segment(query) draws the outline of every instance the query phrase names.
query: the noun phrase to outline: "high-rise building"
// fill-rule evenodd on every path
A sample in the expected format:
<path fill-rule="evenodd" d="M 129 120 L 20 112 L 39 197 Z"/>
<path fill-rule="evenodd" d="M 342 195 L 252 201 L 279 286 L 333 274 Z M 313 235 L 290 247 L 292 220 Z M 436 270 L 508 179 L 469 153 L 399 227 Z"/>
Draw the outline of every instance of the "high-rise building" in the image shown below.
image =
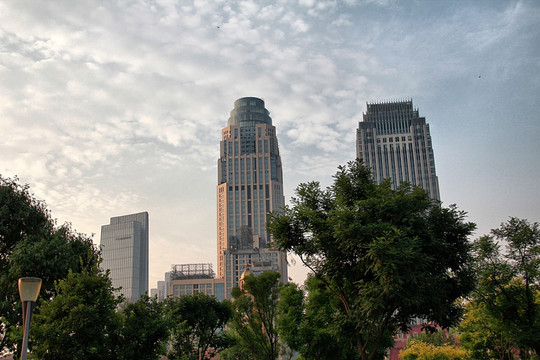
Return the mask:
<path fill-rule="evenodd" d="M 363 159 L 364 163 L 371 168 L 374 180 L 379 184 L 386 178 L 392 179 L 394 189 L 403 181 L 408 181 L 411 185 L 421 187 L 427 191 L 431 198 L 440 200 L 438 180 L 435 170 L 435 165 L 432 144 L 429 127 L 424 118 L 419 116 L 418 109 L 413 108 L 412 100 L 406 101 L 369 103 L 357 130 L 357 139 L 356 150 L 357 158 Z M 396 334 L 394 338 L 395 342 L 394 348 L 389 351 L 387 358 L 394 360 L 398 359 L 398 354 L 410 336 L 417 336 L 421 331 L 424 321 L 416 318 L 409 332 Z"/>
<path fill-rule="evenodd" d="M 113 287 L 118 288 L 122 288 L 117 292 L 125 296 L 126 301 L 133 302 L 138 300 L 140 296 L 148 292 L 149 252 L 149 241 L 148 212 L 142 212 L 136 214 L 114 217 L 110 218 L 110 224 L 101 226 L 101 240 L 100 244 L 101 248 L 103 261 L 101 265 L 102 269 L 109 269 Z"/>
<path fill-rule="evenodd" d="M 165 282 L 165 294 L 172 297 L 183 296 L 201 292 L 213 295 L 220 300 L 231 297 L 232 288 L 238 285 L 242 274 L 247 268 L 254 276 L 266 271 L 280 271 L 282 283 L 288 282 L 286 254 L 271 246 L 271 237 L 265 229 L 268 213 L 281 210 L 284 204 L 282 169 L 275 127 L 263 100 L 251 96 L 235 100 L 227 125 L 223 130 L 218 163 L 217 207 L 217 277 L 215 277 L 210 264 L 186 264 L 174 265 Z"/>
<path fill-rule="evenodd" d="M 429 126 L 424 117 L 420 117 L 418 110 L 413 108 L 412 99 L 407 101 L 367 103 L 367 110 L 363 115 L 363 121 L 358 123 L 356 153 L 372 171 L 374 180 L 378 183 L 382 182 L 385 178 L 392 178 L 394 190 L 401 182 L 406 181 L 427 191 L 431 198 L 440 200 L 438 180 L 435 169 L 435 164 Z"/>
<path fill-rule="evenodd" d="M 287 282 L 287 273 L 286 254 L 270 247 L 271 239 L 265 228 L 268 214 L 273 211 L 279 211 L 284 205 L 282 168 L 275 128 L 272 124 L 272 120 L 263 100 L 255 97 L 247 97 L 236 100 L 228 121 L 228 126 L 223 129 L 218 164 L 217 207 L 217 242 L 218 278 L 224 278 L 226 297 L 230 297 L 231 288 L 238 285 L 239 278 L 247 266 L 254 273 L 271 270 L 279 271 L 283 282 Z"/>

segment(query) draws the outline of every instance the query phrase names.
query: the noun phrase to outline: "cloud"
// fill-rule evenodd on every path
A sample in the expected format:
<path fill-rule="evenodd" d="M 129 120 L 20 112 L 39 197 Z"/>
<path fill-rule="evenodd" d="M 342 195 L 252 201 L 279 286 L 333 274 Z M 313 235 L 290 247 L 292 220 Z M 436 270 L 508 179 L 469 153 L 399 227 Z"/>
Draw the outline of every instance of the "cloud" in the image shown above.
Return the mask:
<path fill-rule="evenodd" d="M 470 152 L 480 151 L 469 143 L 482 144 L 482 151 L 496 154 L 498 150 L 479 137 L 484 130 L 478 124 L 493 124 L 488 130 L 507 138 L 509 118 L 517 118 L 529 137 L 539 130 L 528 114 L 540 111 L 532 94 L 537 94 L 540 84 L 538 32 L 539 8 L 532 2 L 453 4 L 424 2 L 358 1 L 182 1 L 76 2 L 62 0 L 51 2 L 0 2 L 0 135 L 0 173 L 4 176 L 20 175 L 49 205 L 60 220 L 69 220 L 83 232 L 97 232 L 109 217 L 142 210 L 151 211 L 152 235 L 162 246 L 174 249 L 168 253 L 182 252 L 182 246 L 197 254 L 197 242 L 208 241 L 213 255 L 216 171 L 220 137 L 236 98 L 247 96 L 263 97 L 278 132 L 288 199 L 297 183 L 316 178 L 328 183 L 337 166 L 353 158 L 356 128 L 366 101 L 411 97 L 432 125 L 438 170 L 451 178 L 447 184 L 461 184 L 452 172 L 444 171 L 459 161 L 443 154 L 458 140 Z M 533 140 L 520 151 L 537 153 Z M 462 154 L 460 168 L 468 162 Z"/>

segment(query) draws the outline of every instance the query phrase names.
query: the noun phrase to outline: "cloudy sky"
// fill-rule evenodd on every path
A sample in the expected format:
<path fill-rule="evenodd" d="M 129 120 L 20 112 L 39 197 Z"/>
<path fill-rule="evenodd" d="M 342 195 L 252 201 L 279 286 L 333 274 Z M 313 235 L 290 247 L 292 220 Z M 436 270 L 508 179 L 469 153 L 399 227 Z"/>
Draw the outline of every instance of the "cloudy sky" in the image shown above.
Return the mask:
<path fill-rule="evenodd" d="M 0 4 L 0 172 L 3 177 L 18 176 L 39 199 L 44 199 L 58 223 L 71 222 L 77 231 L 94 235 L 97 244 L 101 226 L 108 223 L 110 217 L 143 211 L 150 213 L 150 288 L 176 263 L 216 262 L 215 192 L 221 131 L 237 98 L 247 96 L 263 97 L 276 126 L 284 169 L 286 199 L 292 197 L 297 184 L 315 179 L 328 186 L 337 166 L 355 158 L 355 131 L 368 101 L 410 99 L 430 124 L 443 204 L 458 204 L 478 226 L 477 235 L 484 234 L 512 216 L 540 221 L 539 179 L 540 175 L 540 1 L 509 1 L 280 0 L 276 1 L 182 0 L 51 1 L 3 0 Z M 304 271 L 297 265 L 289 268 L 294 280 L 301 281 Z"/>

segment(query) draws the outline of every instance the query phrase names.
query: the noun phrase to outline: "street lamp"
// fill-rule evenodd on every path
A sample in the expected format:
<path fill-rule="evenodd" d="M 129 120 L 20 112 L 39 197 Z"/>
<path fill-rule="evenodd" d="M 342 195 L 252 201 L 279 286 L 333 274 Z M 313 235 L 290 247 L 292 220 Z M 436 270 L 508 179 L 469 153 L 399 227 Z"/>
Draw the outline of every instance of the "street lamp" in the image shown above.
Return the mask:
<path fill-rule="evenodd" d="M 22 352 L 21 353 L 21 360 L 27 360 L 27 355 L 28 339 L 30 327 L 30 323 L 32 312 L 40 290 L 42 280 L 40 278 L 32 277 L 25 277 L 23 278 L 19 278 L 18 281 L 19 294 L 22 302 L 23 312 L 23 325 L 24 331 Z"/>

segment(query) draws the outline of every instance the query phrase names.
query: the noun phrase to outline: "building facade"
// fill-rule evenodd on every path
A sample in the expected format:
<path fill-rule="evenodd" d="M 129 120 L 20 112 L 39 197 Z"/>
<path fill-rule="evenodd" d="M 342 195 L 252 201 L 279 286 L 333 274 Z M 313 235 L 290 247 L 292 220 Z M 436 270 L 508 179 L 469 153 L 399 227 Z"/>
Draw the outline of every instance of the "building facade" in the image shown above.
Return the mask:
<path fill-rule="evenodd" d="M 374 180 L 378 183 L 382 182 L 385 178 L 392 178 L 394 190 L 401 182 L 406 181 L 414 186 L 418 186 L 426 190 L 433 199 L 440 200 L 438 180 L 435 169 L 435 164 L 431 137 L 429 127 L 424 117 L 420 117 L 418 110 L 413 108 L 412 100 L 392 102 L 367 103 L 367 110 L 363 115 L 363 121 L 359 123 L 357 131 L 356 154 L 372 171 Z"/>
<path fill-rule="evenodd" d="M 103 260 L 101 267 L 105 270 L 109 269 L 113 287 L 117 288 L 121 288 L 116 295 L 121 294 L 125 297 L 126 301 L 133 302 L 138 300 L 140 296 L 148 292 L 149 262 L 149 219 L 147 211 L 134 214 L 115 217 L 110 219 L 110 224 L 101 226 L 101 237 L 100 244 Z"/>
<path fill-rule="evenodd" d="M 260 264 L 260 268 L 279 271 L 283 282 L 287 281 L 287 273 L 286 254 L 270 247 L 271 237 L 266 231 L 265 226 L 269 212 L 278 211 L 284 206 L 282 167 L 275 127 L 263 100 L 255 97 L 247 97 L 236 100 L 227 125 L 222 131 L 222 139 L 220 143 L 220 156 L 218 162 L 217 209 L 217 250 L 218 278 L 223 278 L 226 286 L 225 293 L 229 299 L 232 288 L 238 285 L 239 277 L 248 265 L 255 274 L 254 265 Z M 262 266 L 263 263 L 270 266 Z"/>
<path fill-rule="evenodd" d="M 166 274 L 164 285 L 164 294 L 175 297 L 203 293 L 216 296 L 217 300 L 230 299 L 232 289 L 238 285 L 243 272 L 248 268 L 255 275 L 268 271 L 279 271 L 281 275 L 280 280 L 285 284 L 288 279 L 286 254 L 271 246 L 271 236 L 266 231 L 266 222 L 270 212 L 279 211 L 284 205 L 282 167 L 275 127 L 263 100 L 255 97 L 245 97 L 235 101 L 234 108 L 230 113 L 227 126 L 222 131 L 222 139 L 220 143 L 220 156 L 218 162 L 217 209 L 217 276 L 201 265 L 211 264 L 191 264 L 173 265 L 172 271 Z M 193 276 L 184 276 L 188 271 Z"/>
<path fill-rule="evenodd" d="M 212 264 L 202 264 L 183 264 L 173 265 L 170 277 L 170 284 L 168 296 L 177 297 L 201 293 L 215 296 L 218 301 L 223 301 L 225 298 L 225 288 L 224 279 L 216 278 L 212 268 Z"/>

